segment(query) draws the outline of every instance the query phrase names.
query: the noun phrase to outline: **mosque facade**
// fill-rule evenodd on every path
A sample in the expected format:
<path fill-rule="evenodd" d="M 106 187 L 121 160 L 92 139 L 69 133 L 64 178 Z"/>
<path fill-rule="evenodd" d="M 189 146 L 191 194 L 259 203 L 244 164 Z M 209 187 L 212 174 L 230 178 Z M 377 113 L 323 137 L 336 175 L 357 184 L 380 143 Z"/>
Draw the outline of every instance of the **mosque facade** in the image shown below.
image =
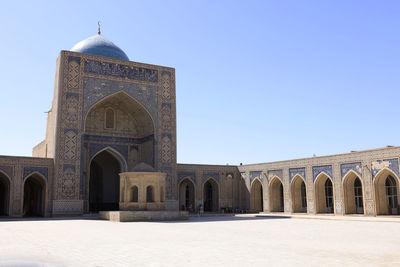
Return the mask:
<path fill-rule="evenodd" d="M 131 172 L 157 172 L 163 174 L 163 181 L 156 190 L 145 184 L 129 187 L 124 197 L 124 205 L 136 207 L 147 207 L 156 200 L 157 207 L 172 211 L 183 210 L 195 212 L 268 212 L 344 215 L 349 214 L 360 214 L 368 216 L 399 214 L 399 163 L 400 147 L 390 147 L 335 155 L 239 166 L 183 164 L 177 164 L 175 72 L 174 68 L 134 62 L 115 44 L 98 34 L 77 44 L 69 51 L 61 51 L 56 64 L 56 74 L 52 106 L 48 114 L 45 140 L 33 148 L 32 157 L 0 156 L 0 215 L 13 217 L 78 215 L 106 210 L 119 210 L 122 201 L 121 182 L 120 174 Z"/>

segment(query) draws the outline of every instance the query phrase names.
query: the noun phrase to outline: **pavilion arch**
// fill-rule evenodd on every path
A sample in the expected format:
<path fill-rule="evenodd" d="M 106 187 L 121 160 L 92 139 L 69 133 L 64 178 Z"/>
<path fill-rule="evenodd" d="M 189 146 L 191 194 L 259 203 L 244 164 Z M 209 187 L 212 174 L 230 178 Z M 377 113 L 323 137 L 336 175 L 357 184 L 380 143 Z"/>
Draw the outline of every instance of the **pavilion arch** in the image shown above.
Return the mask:
<path fill-rule="evenodd" d="M 218 212 L 219 210 L 219 185 L 217 181 L 213 178 L 211 177 L 204 182 L 202 187 L 203 189 L 203 205 L 204 211 L 209 212 Z"/>
<path fill-rule="evenodd" d="M 308 212 L 307 211 L 307 187 L 305 179 L 300 174 L 296 174 L 292 179 L 290 186 L 292 201 L 292 209 L 294 213 Z"/>
<path fill-rule="evenodd" d="M 349 170 L 344 176 L 342 180 L 343 192 L 344 214 L 364 214 L 364 186 L 363 181 L 360 176 L 353 170 Z"/>
<path fill-rule="evenodd" d="M 45 216 L 46 214 L 47 193 L 48 187 L 46 178 L 42 174 L 38 172 L 32 172 L 24 178 L 22 185 L 23 198 L 22 205 L 22 215 L 26 217 L 39 216 Z"/>
<path fill-rule="evenodd" d="M 376 174 L 374 180 L 375 195 L 376 211 L 376 215 L 392 215 L 399 214 L 399 204 L 398 199 L 399 199 L 398 195 L 399 189 L 399 177 L 391 170 L 385 167 Z"/>
<path fill-rule="evenodd" d="M 2 171 L 0 169 L 0 216 L 8 216 L 10 215 L 11 205 L 11 195 L 12 181 L 8 175 Z"/>
<path fill-rule="evenodd" d="M 283 183 L 281 179 L 277 176 L 275 176 L 270 180 L 269 185 L 269 199 L 270 211 L 273 212 L 283 212 L 284 210 L 284 196 Z"/>
<path fill-rule="evenodd" d="M 263 207 L 263 186 L 261 181 L 259 181 L 261 180 L 257 178 L 253 180 L 251 184 L 250 199 L 250 210 L 254 212 L 262 212 L 264 208 Z"/>
<path fill-rule="evenodd" d="M 179 209 L 191 212 L 194 212 L 196 208 L 195 205 L 195 193 L 196 191 L 194 182 L 188 177 L 186 177 L 180 181 L 178 185 L 179 199 Z"/>
<path fill-rule="evenodd" d="M 130 198 L 130 202 L 135 202 L 135 203 L 139 202 L 139 190 L 137 185 L 133 185 L 129 190 Z"/>
<path fill-rule="evenodd" d="M 316 178 L 314 182 L 315 204 L 316 209 L 316 213 L 334 213 L 334 184 L 332 179 L 329 175 L 324 172 L 321 172 Z"/>

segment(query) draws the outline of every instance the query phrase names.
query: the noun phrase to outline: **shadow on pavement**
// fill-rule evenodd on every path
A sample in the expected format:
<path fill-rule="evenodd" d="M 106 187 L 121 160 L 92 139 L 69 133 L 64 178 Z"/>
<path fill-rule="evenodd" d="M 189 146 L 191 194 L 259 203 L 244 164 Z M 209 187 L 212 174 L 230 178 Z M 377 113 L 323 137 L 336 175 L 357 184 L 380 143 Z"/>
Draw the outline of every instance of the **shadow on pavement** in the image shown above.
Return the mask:
<path fill-rule="evenodd" d="M 212 216 L 204 216 L 200 217 L 194 216 L 190 216 L 188 220 L 164 221 L 157 222 L 159 223 L 186 223 L 207 222 L 216 222 L 237 221 L 265 220 L 280 219 L 289 219 L 292 217 L 290 216 L 273 215 L 275 216 L 263 215 L 255 214 L 252 216 L 236 216 L 232 215 L 228 216 L 227 215 L 221 216 L 216 216 L 218 215 Z"/>
<path fill-rule="evenodd" d="M 148 221 L 146 222 L 161 223 L 185 223 L 208 222 L 214 222 L 237 221 L 261 220 L 282 219 L 290 219 L 292 216 L 280 215 L 276 215 L 250 214 L 246 214 L 244 217 L 242 213 L 237 216 L 233 214 L 205 214 L 201 216 L 194 215 L 190 215 L 188 220 L 182 220 L 160 221 Z M 41 217 L 8 217 L 6 216 L 0 217 L 0 222 L 15 222 L 38 221 L 54 221 L 77 220 L 90 220 L 107 221 L 100 218 L 98 214 L 86 214 L 81 216 L 75 216 Z M 134 223 L 136 222 L 129 222 Z M 126 222 L 124 223 L 130 223 Z"/>

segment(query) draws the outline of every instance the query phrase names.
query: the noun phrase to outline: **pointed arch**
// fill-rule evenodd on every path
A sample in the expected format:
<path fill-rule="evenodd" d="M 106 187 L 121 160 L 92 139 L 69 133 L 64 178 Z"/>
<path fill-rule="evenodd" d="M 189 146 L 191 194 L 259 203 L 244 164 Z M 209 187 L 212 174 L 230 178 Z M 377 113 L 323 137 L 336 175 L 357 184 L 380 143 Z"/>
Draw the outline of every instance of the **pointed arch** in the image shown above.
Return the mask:
<path fill-rule="evenodd" d="M 342 181 L 343 194 L 344 212 L 346 214 L 364 214 L 364 203 L 363 199 L 364 193 L 364 186 L 363 181 L 358 173 L 357 174 L 354 170 L 350 170 L 343 176 Z"/>
<path fill-rule="evenodd" d="M 382 169 L 375 175 L 373 184 L 374 188 L 376 208 L 376 215 L 399 215 L 399 199 L 398 195 L 399 191 L 399 178 L 394 171 L 386 167 Z M 391 185 L 388 181 L 396 183 Z"/>
<path fill-rule="evenodd" d="M 263 210 L 263 186 L 261 181 L 259 181 L 261 180 L 257 178 L 253 180 L 251 184 L 250 197 L 250 210 L 254 212 L 262 212 Z"/>
<path fill-rule="evenodd" d="M 281 179 L 277 176 L 276 175 L 270 180 L 269 185 L 269 197 L 270 211 L 273 212 L 283 212 L 284 210 L 284 196 L 283 183 Z"/>
<path fill-rule="evenodd" d="M 282 179 L 278 176 L 277 175 L 273 175 L 271 179 L 269 180 L 269 184 L 270 186 L 272 182 L 276 180 L 274 179 L 278 179 L 283 185 L 283 183 Z"/>
<path fill-rule="evenodd" d="M 90 158 L 89 163 L 91 163 L 96 156 L 105 151 L 109 153 L 113 156 L 115 157 L 115 158 L 119 163 L 121 172 L 125 172 L 128 171 L 127 162 L 125 158 L 120 152 L 113 148 L 109 146 L 108 146 L 101 149 L 97 152 Z"/>
<path fill-rule="evenodd" d="M 90 113 L 97 108 L 102 105 L 115 99 L 119 101 L 119 107 L 125 106 L 135 108 L 130 111 L 131 119 L 135 119 L 136 116 L 134 115 L 137 111 L 141 115 L 151 120 L 151 129 L 148 130 L 154 134 L 156 130 L 155 125 L 155 121 L 151 113 L 147 109 L 146 107 L 133 97 L 129 94 L 121 90 L 119 91 L 104 97 L 93 104 L 91 106 L 84 115 L 84 131 L 87 132 L 87 124 Z"/>
<path fill-rule="evenodd" d="M 314 185 L 318 180 L 319 179 L 323 179 L 323 177 L 326 177 L 330 179 L 333 184 L 333 180 L 332 177 L 328 174 L 325 172 L 323 171 L 319 173 L 314 180 Z"/>
<path fill-rule="evenodd" d="M 196 210 L 195 203 L 195 193 L 196 195 L 195 185 L 193 181 L 189 177 L 185 177 L 179 182 L 178 186 L 179 198 L 179 209 L 181 210 L 185 210 L 190 212 L 194 212 Z"/>
<path fill-rule="evenodd" d="M 204 211 L 213 212 L 218 212 L 219 210 L 219 184 L 213 177 L 209 177 L 203 184 L 202 189 L 203 187 L 203 203 Z"/>
<path fill-rule="evenodd" d="M 300 174 L 296 174 L 292 179 L 292 180 L 290 184 L 291 195 L 292 201 L 291 200 L 292 205 L 292 209 L 294 213 L 301 212 L 307 212 L 307 185 L 305 180 Z"/>
<path fill-rule="evenodd" d="M 314 189 L 315 199 L 316 213 L 334 213 L 334 203 L 335 198 L 334 194 L 335 190 L 333 180 L 326 172 L 322 172 L 320 173 L 319 173 L 314 182 Z"/>
<path fill-rule="evenodd" d="M 258 178 L 254 178 L 252 182 L 251 180 L 250 188 L 252 185 L 256 180 L 262 184 L 263 184 L 261 179 L 257 177 Z"/>
<path fill-rule="evenodd" d="M 48 189 L 46 177 L 42 174 L 36 171 L 26 176 L 23 180 L 22 187 L 23 196 L 23 200 L 21 204 L 22 206 L 22 214 L 27 217 L 34 216 L 45 216 L 47 208 L 47 191 Z"/>
<path fill-rule="evenodd" d="M 126 170 L 126 163 L 122 155 L 117 151 L 109 147 L 106 147 L 95 154 L 89 162 L 89 178 L 87 182 L 87 193 L 88 207 L 89 211 L 94 212 L 112 210 L 119 210 L 120 192 L 120 176 L 121 170 Z"/>
<path fill-rule="evenodd" d="M 4 172 L 0 170 L 0 216 L 8 216 L 10 215 L 11 207 L 11 195 L 12 181 L 8 175 Z"/>

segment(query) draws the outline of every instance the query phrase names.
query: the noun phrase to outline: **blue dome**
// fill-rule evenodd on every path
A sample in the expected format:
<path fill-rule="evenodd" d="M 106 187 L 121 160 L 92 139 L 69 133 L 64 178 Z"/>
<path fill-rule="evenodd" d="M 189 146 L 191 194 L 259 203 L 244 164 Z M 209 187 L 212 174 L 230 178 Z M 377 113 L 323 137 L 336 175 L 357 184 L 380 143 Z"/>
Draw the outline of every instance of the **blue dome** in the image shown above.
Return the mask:
<path fill-rule="evenodd" d="M 128 56 L 117 46 L 112 42 L 100 35 L 96 35 L 83 40 L 78 43 L 72 47 L 71 51 L 76 52 L 95 55 L 125 60 L 129 61 Z"/>

